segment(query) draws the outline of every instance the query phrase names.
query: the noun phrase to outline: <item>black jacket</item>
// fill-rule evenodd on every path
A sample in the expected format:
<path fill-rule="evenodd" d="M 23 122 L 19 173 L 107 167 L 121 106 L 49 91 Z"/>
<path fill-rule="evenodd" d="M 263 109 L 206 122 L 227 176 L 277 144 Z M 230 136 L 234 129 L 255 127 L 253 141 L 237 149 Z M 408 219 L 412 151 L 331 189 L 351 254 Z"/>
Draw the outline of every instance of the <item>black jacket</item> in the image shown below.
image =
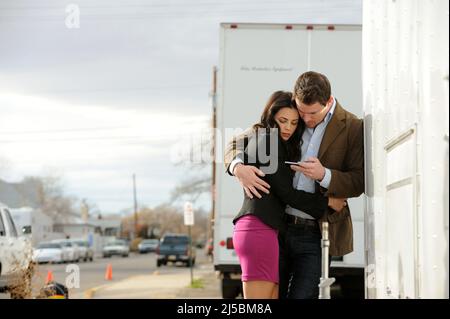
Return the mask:
<path fill-rule="evenodd" d="M 245 150 L 243 161 L 247 165 L 255 166 L 261 169 L 266 175 L 261 178 L 271 185 L 270 194 L 261 193 L 262 198 L 255 197 L 251 199 L 244 193 L 245 197 L 240 211 L 233 221 L 234 225 L 240 217 L 250 214 L 257 216 L 267 225 L 277 230 L 284 231 L 286 226 L 285 219 L 285 210 L 287 205 L 305 212 L 317 219 L 321 218 L 328 206 L 328 199 L 318 192 L 314 194 L 299 190 L 294 189 L 293 184 L 293 178 L 295 173 L 285 161 L 288 161 L 286 147 L 283 141 L 276 132 L 268 132 L 264 134 L 258 134 L 244 140 Z M 277 147 L 273 143 L 276 139 L 278 143 Z M 277 149 L 278 153 L 272 150 Z"/>

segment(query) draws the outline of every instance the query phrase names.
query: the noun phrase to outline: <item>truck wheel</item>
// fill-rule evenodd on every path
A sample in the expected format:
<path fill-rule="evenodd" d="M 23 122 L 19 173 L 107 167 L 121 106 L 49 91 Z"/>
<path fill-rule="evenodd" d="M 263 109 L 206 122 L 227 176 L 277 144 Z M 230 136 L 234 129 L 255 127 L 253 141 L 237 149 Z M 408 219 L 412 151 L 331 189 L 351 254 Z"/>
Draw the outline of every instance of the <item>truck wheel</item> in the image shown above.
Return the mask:
<path fill-rule="evenodd" d="M 346 277 L 340 278 L 340 285 L 342 297 L 346 299 L 364 299 L 364 278 L 360 278 L 356 276 L 352 277 Z"/>

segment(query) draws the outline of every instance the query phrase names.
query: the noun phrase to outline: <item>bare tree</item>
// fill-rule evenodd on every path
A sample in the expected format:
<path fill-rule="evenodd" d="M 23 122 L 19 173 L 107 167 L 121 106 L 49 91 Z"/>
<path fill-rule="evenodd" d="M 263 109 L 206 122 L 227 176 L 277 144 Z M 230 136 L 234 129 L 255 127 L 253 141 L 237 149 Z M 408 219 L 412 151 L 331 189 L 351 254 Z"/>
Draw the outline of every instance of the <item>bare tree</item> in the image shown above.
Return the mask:
<path fill-rule="evenodd" d="M 75 208 L 75 205 L 78 199 L 65 195 L 63 189 L 64 189 L 61 177 L 53 176 L 46 176 L 44 177 L 26 177 L 22 183 L 32 185 L 36 188 L 38 205 L 44 213 L 51 217 L 55 222 L 68 222 L 75 217 L 79 217 L 79 214 Z"/>
<path fill-rule="evenodd" d="M 199 176 L 194 176 L 190 179 L 188 179 L 182 182 L 172 190 L 171 195 L 171 201 L 178 202 L 186 200 L 195 203 L 200 196 L 211 191 L 211 177 L 206 175 L 207 174 L 203 174 Z"/>
<path fill-rule="evenodd" d="M 152 208 L 142 208 L 138 213 L 138 229 L 140 229 L 140 236 L 145 238 L 147 229 L 158 228 L 158 234 L 162 236 L 166 233 L 187 233 L 187 226 L 184 225 L 183 209 L 165 204 Z M 207 214 L 201 208 L 195 212 L 195 222 L 193 227 L 192 225 L 192 237 L 194 241 L 201 240 L 206 238 L 207 224 Z M 134 216 L 127 216 L 122 221 L 123 236 L 128 237 L 134 230 Z"/>
<path fill-rule="evenodd" d="M 188 177 L 173 189 L 171 193 L 171 202 L 179 202 L 187 200 L 195 203 L 201 195 L 210 193 L 212 180 L 211 174 L 212 170 L 211 164 L 212 152 L 212 138 L 211 131 L 204 131 L 202 137 L 201 135 L 200 143 L 192 142 L 190 148 L 190 152 L 183 162 L 178 163 L 178 165 L 183 165 L 187 167 Z M 194 154 L 202 154 L 201 156 L 197 156 Z"/>

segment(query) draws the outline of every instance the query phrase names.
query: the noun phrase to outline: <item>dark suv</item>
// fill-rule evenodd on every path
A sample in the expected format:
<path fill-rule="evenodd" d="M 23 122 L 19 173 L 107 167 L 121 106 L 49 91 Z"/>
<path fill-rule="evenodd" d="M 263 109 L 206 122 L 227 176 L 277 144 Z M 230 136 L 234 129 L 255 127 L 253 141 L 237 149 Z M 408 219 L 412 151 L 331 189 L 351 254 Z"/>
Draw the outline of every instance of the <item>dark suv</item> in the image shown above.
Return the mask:
<path fill-rule="evenodd" d="M 161 240 L 159 246 L 157 250 L 157 267 L 168 264 L 166 262 L 181 262 L 185 263 L 188 268 L 190 265 L 190 256 L 192 256 L 192 265 L 194 265 L 196 256 L 195 252 L 195 248 L 192 248 L 192 254 L 190 254 L 190 238 L 188 235 L 180 234 L 166 234 Z"/>

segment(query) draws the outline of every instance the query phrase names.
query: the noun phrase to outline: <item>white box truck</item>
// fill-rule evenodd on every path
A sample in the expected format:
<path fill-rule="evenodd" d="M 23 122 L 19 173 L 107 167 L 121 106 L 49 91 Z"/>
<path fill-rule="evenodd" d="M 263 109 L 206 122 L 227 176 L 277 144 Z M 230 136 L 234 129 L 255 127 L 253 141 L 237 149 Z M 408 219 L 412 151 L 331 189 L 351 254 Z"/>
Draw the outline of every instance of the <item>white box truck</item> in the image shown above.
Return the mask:
<path fill-rule="evenodd" d="M 224 298 L 232 298 L 237 296 L 241 290 L 239 261 L 231 245 L 231 241 L 233 229 L 232 220 L 239 210 L 243 199 L 243 191 L 236 179 L 226 174 L 223 163 L 223 154 L 224 146 L 237 131 L 233 131 L 238 128 L 245 129 L 258 121 L 266 101 L 272 92 L 279 90 L 292 90 L 298 76 L 304 72 L 312 70 L 326 74 L 332 85 L 332 93 L 346 109 L 362 118 L 362 90 L 361 71 L 362 29 L 360 25 L 305 25 L 222 23 L 220 29 L 220 61 L 217 80 L 216 109 L 215 160 L 213 181 L 214 185 L 214 201 L 213 208 L 214 265 L 222 279 L 222 292 Z M 354 227 L 354 252 L 332 261 L 332 271 L 330 275 L 336 277 L 341 284 L 348 282 L 360 283 L 361 291 L 364 291 L 364 226 L 363 199 L 360 197 L 349 201 Z"/>
<path fill-rule="evenodd" d="M 395 1 L 379 0 L 368 0 L 363 3 L 363 82 L 365 137 L 366 191 L 367 196 L 366 209 L 366 298 L 449 298 L 449 88 L 449 0 L 399 0 Z"/>

